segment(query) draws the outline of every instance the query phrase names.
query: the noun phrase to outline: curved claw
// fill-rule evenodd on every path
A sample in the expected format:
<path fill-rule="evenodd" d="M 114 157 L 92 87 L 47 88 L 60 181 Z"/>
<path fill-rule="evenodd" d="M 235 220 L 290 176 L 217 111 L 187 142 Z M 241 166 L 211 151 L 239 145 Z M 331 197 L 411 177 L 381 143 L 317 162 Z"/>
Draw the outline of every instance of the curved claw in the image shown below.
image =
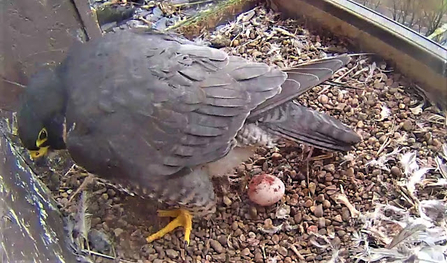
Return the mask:
<path fill-rule="evenodd" d="M 174 210 L 158 210 L 158 217 L 176 217 L 170 223 L 160 230 L 154 234 L 153 234 L 146 238 L 147 242 L 150 243 L 157 239 L 161 238 L 168 233 L 173 231 L 178 227 L 183 226 L 185 235 L 184 239 L 189 246 L 190 239 L 190 234 L 192 230 L 192 216 L 187 210 L 181 209 Z"/>

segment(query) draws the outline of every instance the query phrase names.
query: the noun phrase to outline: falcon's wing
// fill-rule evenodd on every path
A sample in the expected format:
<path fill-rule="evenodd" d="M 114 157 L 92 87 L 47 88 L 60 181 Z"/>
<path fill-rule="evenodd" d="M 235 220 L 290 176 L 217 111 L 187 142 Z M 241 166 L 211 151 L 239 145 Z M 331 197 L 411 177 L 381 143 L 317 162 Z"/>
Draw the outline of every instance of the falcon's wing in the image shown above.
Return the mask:
<path fill-rule="evenodd" d="M 258 116 L 258 125 L 267 131 L 281 137 L 294 141 L 314 146 L 321 149 L 341 151 L 347 151 L 351 150 L 352 146 L 360 142 L 361 138 L 356 132 L 333 117 L 323 113 L 309 109 L 294 102 L 288 102 Z"/>
<path fill-rule="evenodd" d="M 290 69 L 282 70 L 288 74 L 287 80 L 282 85 L 282 89 L 281 93 L 267 100 L 261 104 L 254 110 L 250 113 L 249 120 L 256 120 L 259 115 L 276 107 L 294 99 L 308 91 L 310 89 L 327 80 L 338 70 L 350 61 L 350 57 L 347 55 L 341 55 L 339 56 L 331 57 L 308 62 Z"/>
<path fill-rule="evenodd" d="M 288 74 L 288 78 L 282 86 L 282 90 L 280 94 L 265 101 L 252 111 L 248 119 L 249 122 L 255 122 L 265 130 L 278 136 L 324 149 L 331 150 L 347 151 L 362 139 L 353 130 L 336 119 L 326 114 L 315 111 L 291 101 L 311 88 L 323 82 L 328 79 L 339 69 L 349 62 L 350 59 L 348 55 L 341 55 L 307 63 L 286 71 Z"/>
<path fill-rule="evenodd" d="M 69 101 L 67 108 L 67 120 L 75 125 L 69 136 L 68 146 L 73 157 L 77 155 L 77 162 L 91 170 L 99 170 L 114 177 L 124 177 L 138 181 L 155 181 L 180 172 L 185 168 L 190 168 L 216 160 L 226 155 L 233 145 L 233 139 L 251 110 L 267 99 L 277 94 L 286 77 L 285 73 L 261 63 L 252 63 L 236 57 L 229 57 L 223 51 L 191 44 L 181 44 L 169 36 L 157 34 L 135 34 L 127 32 L 106 36 L 99 41 L 93 41 L 74 50 L 60 70 L 64 72 L 65 80 L 68 85 Z M 121 169 L 107 169 L 111 167 L 118 167 Z"/>

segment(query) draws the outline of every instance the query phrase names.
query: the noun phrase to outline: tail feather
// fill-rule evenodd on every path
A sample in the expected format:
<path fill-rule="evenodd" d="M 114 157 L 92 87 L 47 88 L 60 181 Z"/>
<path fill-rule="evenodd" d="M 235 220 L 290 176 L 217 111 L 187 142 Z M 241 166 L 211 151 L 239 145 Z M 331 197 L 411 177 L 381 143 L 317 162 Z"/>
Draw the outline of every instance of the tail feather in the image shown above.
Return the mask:
<path fill-rule="evenodd" d="M 327 80 L 339 69 L 345 65 L 350 61 L 350 57 L 347 55 L 342 55 L 340 56 L 332 57 L 309 62 L 290 69 L 282 70 L 287 73 L 287 80 L 281 85 L 282 89 L 280 93 L 257 106 L 250 114 L 248 120 L 254 121 L 261 114 L 289 101 L 293 100 L 313 87 Z"/>
<path fill-rule="evenodd" d="M 336 151 L 347 151 L 351 149 L 353 145 L 361 141 L 360 136 L 347 126 L 331 116 L 318 112 L 292 102 L 288 102 L 273 109 L 261 115 L 257 121 L 259 126 L 270 133 L 282 137 L 298 142 L 310 145 L 322 149 Z"/>

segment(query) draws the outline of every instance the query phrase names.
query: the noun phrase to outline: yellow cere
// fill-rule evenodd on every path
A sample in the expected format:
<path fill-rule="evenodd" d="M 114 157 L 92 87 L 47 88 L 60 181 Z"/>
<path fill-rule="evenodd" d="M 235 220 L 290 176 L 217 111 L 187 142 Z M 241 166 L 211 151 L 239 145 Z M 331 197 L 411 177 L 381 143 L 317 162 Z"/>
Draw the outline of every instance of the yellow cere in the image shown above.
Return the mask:
<path fill-rule="evenodd" d="M 40 147 L 39 150 L 29 150 L 29 152 L 31 156 L 32 159 L 36 159 L 44 156 L 47 154 L 49 148 L 48 146 L 46 147 Z"/>

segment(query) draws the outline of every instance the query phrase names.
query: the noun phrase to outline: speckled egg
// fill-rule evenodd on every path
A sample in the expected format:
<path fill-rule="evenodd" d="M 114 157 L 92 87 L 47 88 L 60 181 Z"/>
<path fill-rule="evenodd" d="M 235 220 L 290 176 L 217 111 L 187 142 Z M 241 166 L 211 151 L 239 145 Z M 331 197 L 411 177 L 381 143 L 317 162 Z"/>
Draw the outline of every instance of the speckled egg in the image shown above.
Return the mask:
<path fill-rule="evenodd" d="M 248 195 L 250 200 L 255 203 L 262 206 L 269 206 L 274 204 L 280 200 L 283 196 L 285 192 L 285 185 L 280 179 L 275 176 L 268 174 L 262 174 L 253 177 L 249 184 L 248 189 Z"/>

